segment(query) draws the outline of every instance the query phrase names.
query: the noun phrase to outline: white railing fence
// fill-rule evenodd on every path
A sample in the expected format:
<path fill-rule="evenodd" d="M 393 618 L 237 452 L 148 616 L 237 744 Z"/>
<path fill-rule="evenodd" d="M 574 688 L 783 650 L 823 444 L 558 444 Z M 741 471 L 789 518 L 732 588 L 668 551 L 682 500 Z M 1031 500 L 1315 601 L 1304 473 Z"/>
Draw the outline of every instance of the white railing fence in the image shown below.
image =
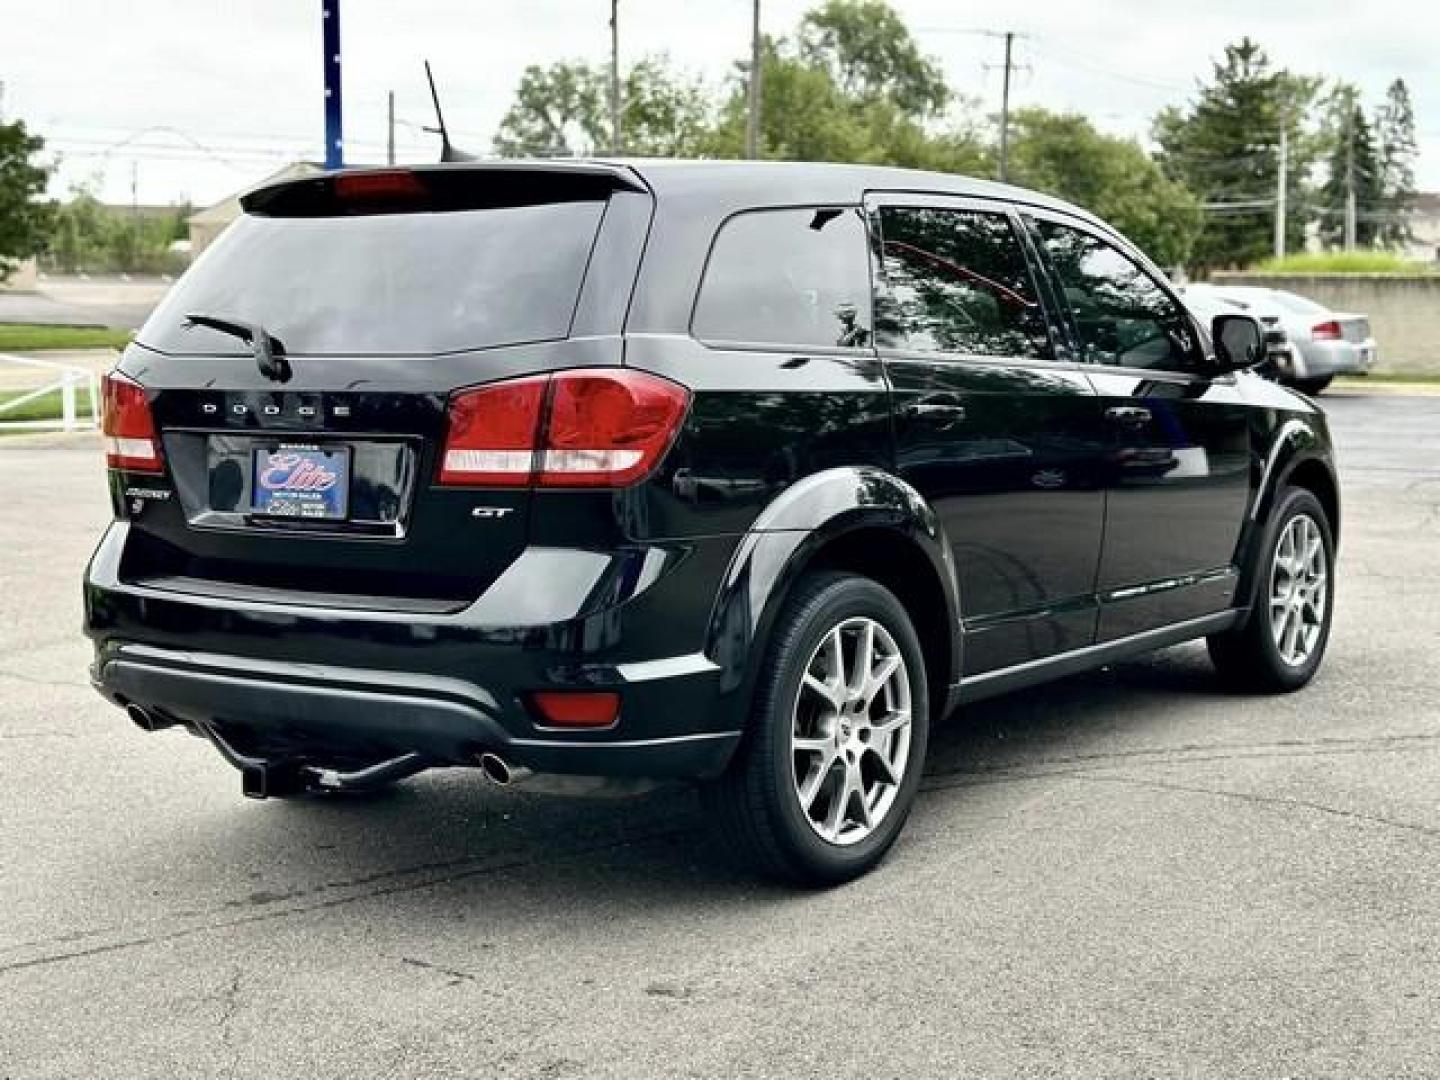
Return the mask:
<path fill-rule="evenodd" d="M 51 380 L 38 388 L 27 390 L 16 397 L 0 400 L 0 430 L 57 430 L 70 431 L 96 429 L 100 423 L 100 389 L 98 376 L 90 369 L 80 366 L 0 353 L 0 365 L 11 364 L 42 369 L 55 374 Z M 61 416 L 51 419 L 18 420 L 6 418 L 27 404 L 58 391 L 61 399 Z M 88 391 L 88 407 L 82 411 L 79 407 L 79 394 L 82 389 Z"/>

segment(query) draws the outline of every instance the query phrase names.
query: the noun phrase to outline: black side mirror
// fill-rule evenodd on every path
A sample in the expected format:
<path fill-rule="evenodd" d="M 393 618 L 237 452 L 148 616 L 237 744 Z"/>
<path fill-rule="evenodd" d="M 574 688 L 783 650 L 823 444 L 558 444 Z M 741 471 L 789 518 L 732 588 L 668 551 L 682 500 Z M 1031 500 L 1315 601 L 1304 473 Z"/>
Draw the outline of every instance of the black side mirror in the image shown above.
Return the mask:
<path fill-rule="evenodd" d="M 1222 371 L 1229 372 L 1250 368 L 1261 362 L 1266 356 L 1265 333 L 1259 321 L 1252 316 L 1240 314 L 1221 314 L 1212 319 L 1212 334 L 1218 365 Z"/>

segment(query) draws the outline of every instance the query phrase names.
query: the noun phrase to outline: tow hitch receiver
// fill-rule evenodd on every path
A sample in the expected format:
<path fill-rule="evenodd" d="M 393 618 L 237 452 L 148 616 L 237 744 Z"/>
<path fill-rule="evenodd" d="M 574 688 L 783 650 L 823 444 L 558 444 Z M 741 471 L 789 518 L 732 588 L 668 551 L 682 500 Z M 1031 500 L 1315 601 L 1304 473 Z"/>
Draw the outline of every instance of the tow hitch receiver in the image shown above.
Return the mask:
<path fill-rule="evenodd" d="M 435 766 L 435 762 L 418 753 L 408 753 L 395 758 L 352 771 L 339 771 L 296 760 L 264 761 L 235 755 L 234 759 L 242 774 L 242 792 L 247 797 L 257 799 L 291 796 L 305 792 L 354 792 L 375 790 Z"/>
<path fill-rule="evenodd" d="M 242 780 L 242 791 L 245 797 L 259 799 L 296 795 L 310 786 L 305 768 L 297 762 L 276 762 L 259 762 L 247 763 L 241 768 Z"/>

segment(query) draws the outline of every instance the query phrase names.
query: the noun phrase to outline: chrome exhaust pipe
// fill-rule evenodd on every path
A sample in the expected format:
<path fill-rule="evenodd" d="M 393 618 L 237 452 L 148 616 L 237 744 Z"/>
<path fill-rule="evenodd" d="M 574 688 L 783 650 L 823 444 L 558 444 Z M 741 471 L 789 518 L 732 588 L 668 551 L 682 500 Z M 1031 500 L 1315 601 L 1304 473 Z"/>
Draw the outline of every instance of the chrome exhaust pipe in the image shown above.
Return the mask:
<path fill-rule="evenodd" d="M 670 785 L 668 781 L 639 778 L 537 773 L 528 768 L 510 765 L 501 755 L 486 751 L 479 756 L 478 761 L 484 780 L 499 787 L 515 787 L 523 784 L 527 791 L 553 795 L 600 798 L 626 798 L 647 793 Z"/>
<path fill-rule="evenodd" d="M 125 710 L 128 717 L 137 727 L 146 732 L 154 732 L 172 726 L 173 722 L 155 714 L 136 704 L 131 704 L 126 706 Z"/>
<path fill-rule="evenodd" d="M 532 770 L 517 766 L 512 766 L 497 754 L 486 751 L 479 756 L 479 765 L 483 776 L 489 781 L 497 786 L 506 787 L 523 783 L 533 775 Z"/>

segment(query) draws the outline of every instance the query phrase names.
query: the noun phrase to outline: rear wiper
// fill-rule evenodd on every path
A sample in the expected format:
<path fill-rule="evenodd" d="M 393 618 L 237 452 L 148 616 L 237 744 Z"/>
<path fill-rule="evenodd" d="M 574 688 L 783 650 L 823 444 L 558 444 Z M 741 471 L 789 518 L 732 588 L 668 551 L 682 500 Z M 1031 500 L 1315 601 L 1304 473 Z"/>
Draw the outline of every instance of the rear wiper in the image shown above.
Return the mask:
<path fill-rule="evenodd" d="M 192 313 L 186 316 L 186 326 L 203 326 L 240 339 L 250 344 L 254 358 L 261 373 L 272 381 L 287 382 L 291 376 L 291 371 L 283 343 L 261 326 L 223 317 Z"/>

